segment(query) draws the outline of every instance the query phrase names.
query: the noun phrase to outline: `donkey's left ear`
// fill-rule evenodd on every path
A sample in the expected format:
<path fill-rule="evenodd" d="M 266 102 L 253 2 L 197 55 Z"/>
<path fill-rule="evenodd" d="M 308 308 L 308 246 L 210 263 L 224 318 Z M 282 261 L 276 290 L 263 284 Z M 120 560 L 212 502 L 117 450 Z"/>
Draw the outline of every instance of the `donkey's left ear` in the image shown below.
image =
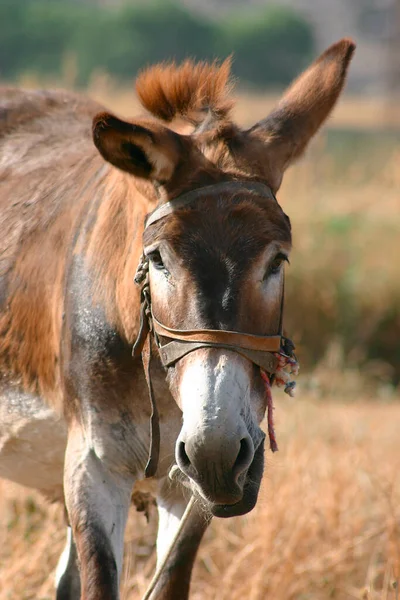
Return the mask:
<path fill-rule="evenodd" d="M 269 165 L 269 183 L 275 192 L 279 188 L 284 171 L 293 161 L 301 155 L 310 140 L 331 112 L 343 88 L 349 64 L 355 48 L 354 42 L 349 39 L 343 39 L 328 48 L 289 88 L 283 96 L 276 109 L 265 119 L 246 132 L 249 141 L 258 142 L 260 146 L 260 153 L 264 156 L 265 164 Z"/>
<path fill-rule="evenodd" d="M 154 123 L 144 125 L 137 123 L 128 123 L 108 113 L 100 113 L 93 119 L 93 139 L 95 145 L 105 160 L 122 170 L 143 178 L 156 181 L 160 183 L 164 183 L 170 180 L 185 154 L 184 142 L 182 136 L 161 125 Z"/>

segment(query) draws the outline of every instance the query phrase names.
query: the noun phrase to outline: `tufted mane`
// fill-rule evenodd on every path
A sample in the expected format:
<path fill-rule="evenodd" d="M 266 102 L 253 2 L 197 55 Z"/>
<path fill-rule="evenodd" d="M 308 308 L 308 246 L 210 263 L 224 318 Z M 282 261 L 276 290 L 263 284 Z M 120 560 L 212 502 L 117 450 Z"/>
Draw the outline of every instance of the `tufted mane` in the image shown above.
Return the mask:
<path fill-rule="evenodd" d="M 227 58 L 222 64 L 201 62 L 196 63 L 191 60 L 187 60 L 178 66 L 174 62 L 158 64 L 147 69 L 140 73 L 136 82 L 136 90 L 139 98 L 145 109 L 163 121 L 170 122 L 178 115 L 197 125 L 204 121 L 207 113 L 211 113 L 215 120 L 223 120 L 229 117 L 234 101 L 229 97 L 232 87 L 232 82 L 230 78 L 231 59 Z"/>

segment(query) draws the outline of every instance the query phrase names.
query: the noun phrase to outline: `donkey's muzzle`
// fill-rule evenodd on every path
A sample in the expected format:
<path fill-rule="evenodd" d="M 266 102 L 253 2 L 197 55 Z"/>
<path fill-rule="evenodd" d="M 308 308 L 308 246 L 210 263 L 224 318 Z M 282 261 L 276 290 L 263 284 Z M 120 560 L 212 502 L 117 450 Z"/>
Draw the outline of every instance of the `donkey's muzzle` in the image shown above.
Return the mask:
<path fill-rule="evenodd" d="M 248 470 L 254 459 L 254 447 L 252 439 L 248 434 L 236 440 L 231 440 L 227 443 L 221 443 L 220 432 L 218 429 L 214 435 L 204 436 L 204 432 L 199 432 L 199 435 L 193 435 L 185 439 L 184 434 L 179 437 L 176 447 L 176 461 L 181 471 L 195 484 L 200 494 L 212 504 L 229 505 L 237 504 L 242 498 Z"/>
<path fill-rule="evenodd" d="M 215 504 L 211 505 L 210 509 L 213 516 L 221 518 L 227 518 L 244 515 L 251 511 L 255 506 L 257 502 L 264 466 L 264 438 L 259 445 L 255 452 L 253 460 L 248 470 L 243 490 L 242 498 L 236 504 Z"/>

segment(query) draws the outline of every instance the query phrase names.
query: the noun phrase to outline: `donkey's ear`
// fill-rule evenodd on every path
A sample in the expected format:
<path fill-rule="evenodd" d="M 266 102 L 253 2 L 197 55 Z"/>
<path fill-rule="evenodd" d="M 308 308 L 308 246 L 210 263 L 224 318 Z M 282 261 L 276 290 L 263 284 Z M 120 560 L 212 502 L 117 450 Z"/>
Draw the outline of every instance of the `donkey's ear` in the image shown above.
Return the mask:
<path fill-rule="evenodd" d="M 279 188 L 284 171 L 293 161 L 301 155 L 310 140 L 328 116 L 336 102 L 344 85 L 349 64 L 356 46 L 351 39 L 343 39 L 330 47 L 292 84 L 283 96 L 276 109 L 264 120 L 258 123 L 246 133 L 252 137 L 262 141 L 267 152 L 266 158 L 272 170 L 272 179 L 270 183 L 275 189 Z"/>
<path fill-rule="evenodd" d="M 154 123 L 144 125 L 137 123 L 128 123 L 108 113 L 100 113 L 93 119 L 93 139 L 95 145 L 104 159 L 120 169 L 131 173 L 137 176 L 163 183 L 169 181 L 173 175 L 184 154 L 184 144 L 181 136 L 161 125 Z"/>

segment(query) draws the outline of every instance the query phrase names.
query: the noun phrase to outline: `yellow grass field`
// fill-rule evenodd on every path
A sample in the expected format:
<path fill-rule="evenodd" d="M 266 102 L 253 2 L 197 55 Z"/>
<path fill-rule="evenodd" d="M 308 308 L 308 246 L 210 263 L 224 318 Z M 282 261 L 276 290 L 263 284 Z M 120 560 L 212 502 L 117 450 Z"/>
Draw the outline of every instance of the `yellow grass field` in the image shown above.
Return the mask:
<path fill-rule="evenodd" d="M 203 541 L 194 572 L 191 600 L 400 600 L 400 407 L 398 391 L 390 378 L 394 368 L 383 360 L 370 360 L 363 352 L 373 326 L 390 304 L 397 311 L 400 294 L 399 260 L 400 246 L 400 145 L 385 152 L 373 138 L 362 158 L 357 151 L 342 160 L 345 146 L 333 155 L 327 147 L 327 135 L 321 134 L 313 144 L 304 162 L 290 170 L 278 198 L 292 221 L 295 242 L 287 286 L 291 333 L 299 342 L 300 361 L 306 352 L 302 331 L 310 344 L 315 342 L 312 370 L 302 376 L 300 391 L 295 401 L 275 391 L 276 429 L 280 451 L 274 455 L 267 451 L 267 464 L 258 506 L 247 516 L 226 521 L 214 520 Z M 0 480 L 0 600 L 46 600 L 54 597 L 53 574 L 65 537 L 62 508 L 46 504 L 36 493 Z M 139 600 L 153 571 L 156 518 L 154 510 L 148 526 L 143 515 L 132 512 L 126 534 L 126 558 L 122 584 L 124 600 Z M 341 103 L 331 123 L 334 127 L 366 128 L 372 132 L 391 123 L 393 129 L 400 124 L 399 108 L 394 115 L 383 102 L 349 99 Z M 132 90 L 113 90 L 109 80 L 99 77 L 91 83 L 90 94 L 125 116 L 138 113 Z M 247 124 L 266 115 L 274 98 L 241 96 L 237 113 L 240 121 Z M 345 356 L 341 337 L 357 318 L 360 344 Z M 344 316 L 350 301 L 352 311 L 340 330 L 334 327 Z M 395 352 L 400 340 L 396 333 L 391 352 Z"/>

